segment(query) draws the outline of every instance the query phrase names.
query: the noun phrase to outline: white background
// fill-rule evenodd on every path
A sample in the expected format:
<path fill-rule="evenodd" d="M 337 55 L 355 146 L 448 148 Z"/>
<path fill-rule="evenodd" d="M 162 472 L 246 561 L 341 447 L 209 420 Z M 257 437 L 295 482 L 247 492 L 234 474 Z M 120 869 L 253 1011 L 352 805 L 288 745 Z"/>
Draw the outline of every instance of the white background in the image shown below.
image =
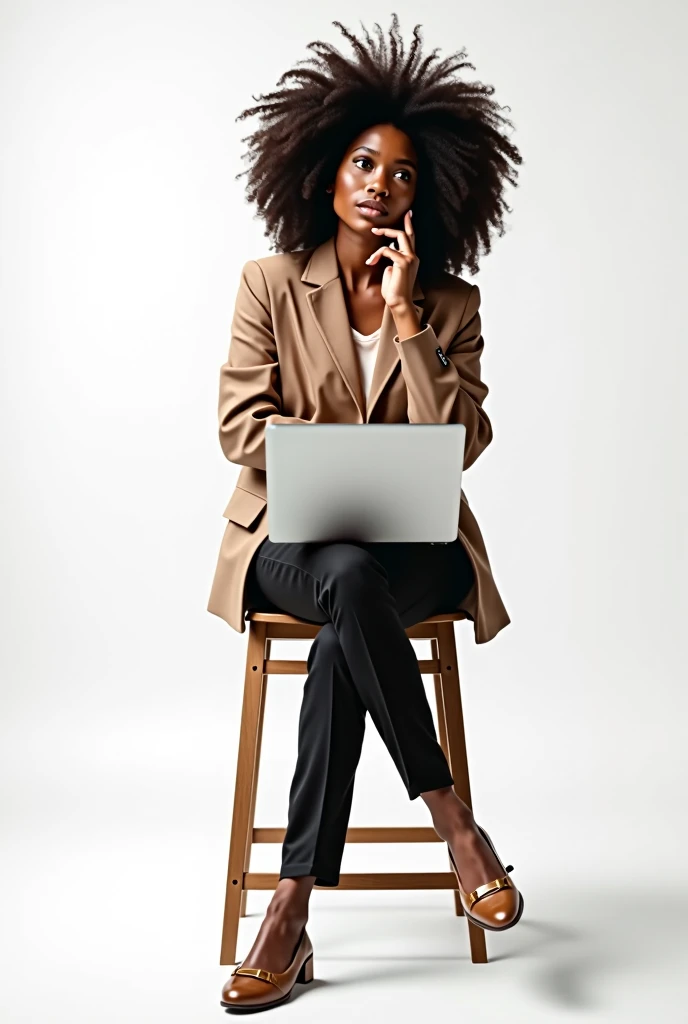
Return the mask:
<path fill-rule="evenodd" d="M 237 467 L 225 461 L 216 435 L 217 391 L 241 265 L 270 249 L 236 179 L 251 123 L 234 118 L 322 38 L 351 53 L 333 18 L 360 35 L 360 24 L 390 26 L 391 10 L 329 3 L 25 2 L 0 7 L 2 438 L 2 990 L 2 1021 L 209 1021 L 221 1015 L 219 947 L 246 639 L 205 609 Z M 439 45 L 443 57 L 465 45 L 479 77 L 510 110 L 523 160 L 508 226 L 479 273 L 485 345 L 483 368 L 495 441 L 463 480 L 512 623 L 487 645 L 475 646 L 470 622 L 456 626 L 476 816 L 489 830 L 525 896 L 526 912 L 518 928 L 488 938 L 489 966 L 471 965 L 465 929 L 447 893 L 313 893 L 311 920 L 317 982 L 280 1010 L 283 1019 L 375 1020 L 383 1006 L 398 1017 L 459 1014 L 465 1021 L 680 1021 L 688 892 L 684 868 L 686 580 L 686 260 L 685 9 L 677 2 L 522 2 L 437 7 L 396 4 L 405 40 L 421 20 L 426 52 Z M 303 677 L 273 677 L 270 682 L 256 824 L 284 825 Z M 430 824 L 426 807 L 407 794 L 369 719 L 350 824 Z M 446 869 L 446 854 L 436 847 L 349 847 L 342 869 Z M 239 935 L 239 956 L 247 952 L 270 894 L 253 892 Z M 253 868 L 278 871 L 279 847 L 258 847 Z"/>

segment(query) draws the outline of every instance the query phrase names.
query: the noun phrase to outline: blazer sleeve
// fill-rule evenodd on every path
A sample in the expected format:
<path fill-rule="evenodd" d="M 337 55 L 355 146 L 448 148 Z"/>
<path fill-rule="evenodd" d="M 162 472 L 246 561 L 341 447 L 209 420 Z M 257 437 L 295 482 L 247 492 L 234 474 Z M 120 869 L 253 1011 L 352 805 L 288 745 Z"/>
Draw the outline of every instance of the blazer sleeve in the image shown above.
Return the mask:
<path fill-rule="evenodd" d="M 481 327 L 479 286 L 472 285 L 456 332 L 444 353 L 449 362 L 445 367 L 436 350 L 441 347 L 432 326 L 427 323 L 420 332 L 400 341 L 397 334 L 393 337 L 400 354 L 402 371 L 408 394 L 408 415 L 410 423 L 463 423 L 466 428 L 466 436 L 463 469 L 471 466 L 492 440 L 493 434 L 491 423 L 482 406 L 489 390 L 480 375 L 480 363 L 484 345 Z"/>
<path fill-rule="evenodd" d="M 288 423 L 307 423 L 311 421 L 281 414 L 282 402 L 279 390 L 279 367 L 267 285 L 259 264 L 253 259 L 243 265 L 233 315 L 228 360 L 221 366 L 218 411 L 220 444 L 227 459 L 233 463 L 265 470 L 265 426 L 267 422 Z"/>

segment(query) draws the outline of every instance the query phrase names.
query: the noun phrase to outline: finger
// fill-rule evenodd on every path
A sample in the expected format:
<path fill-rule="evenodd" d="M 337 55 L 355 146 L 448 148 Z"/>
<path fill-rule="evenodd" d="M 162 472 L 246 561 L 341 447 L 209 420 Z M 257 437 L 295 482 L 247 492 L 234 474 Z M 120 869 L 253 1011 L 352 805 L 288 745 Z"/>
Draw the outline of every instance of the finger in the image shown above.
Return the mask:
<path fill-rule="evenodd" d="M 397 257 L 401 257 L 405 260 L 409 260 L 414 259 L 412 255 L 400 251 L 388 245 L 381 246 L 370 255 L 366 261 L 367 262 L 374 256 L 381 255 L 392 255 Z"/>
<path fill-rule="evenodd" d="M 408 264 L 408 258 L 409 254 L 404 253 L 394 249 L 389 246 L 382 246 L 373 253 L 365 262 L 371 264 L 377 262 L 378 258 L 382 255 L 388 256 L 396 266 L 402 267 Z"/>
<path fill-rule="evenodd" d="M 399 247 L 396 251 L 404 254 L 404 256 L 415 256 L 416 252 L 412 241 L 407 238 L 404 231 L 400 231 L 395 228 L 381 227 L 373 227 L 372 230 L 377 231 L 386 236 L 391 236 L 396 239 Z"/>
<path fill-rule="evenodd" d="M 405 252 L 409 255 L 415 255 L 414 237 L 412 229 L 410 229 L 410 218 L 407 212 L 406 217 L 407 224 L 406 229 L 399 229 L 373 226 L 370 231 L 381 234 L 387 237 L 392 237 L 396 238 L 399 245 L 399 251 Z"/>
<path fill-rule="evenodd" d="M 413 235 L 413 227 L 411 211 L 407 210 L 404 216 L 404 228 L 400 229 L 389 227 L 384 227 L 372 226 L 371 231 L 382 232 L 390 236 L 397 236 L 401 234 Z"/>

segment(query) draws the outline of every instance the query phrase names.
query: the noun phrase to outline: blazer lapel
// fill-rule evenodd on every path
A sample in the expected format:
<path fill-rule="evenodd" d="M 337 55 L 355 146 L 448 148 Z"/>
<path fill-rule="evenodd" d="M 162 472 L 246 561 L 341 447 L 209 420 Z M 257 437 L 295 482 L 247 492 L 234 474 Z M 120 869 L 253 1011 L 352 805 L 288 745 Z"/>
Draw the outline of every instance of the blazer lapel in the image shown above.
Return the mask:
<path fill-rule="evenodd" d="M 344 292 L 336 256 L 335 235 L 314 249 L 301 276 L 301 282 L 318 286 L 307 293 L 307 300 L 315 322 L 336 366 L 347 386 L 362 422 L 369 422 L 373 409 L 400 357 L 393 339 L 397 331 L 391 311 L 385 304 L 382 321 L 380 339 L 367 407 L 360 377 L 358 360 L 351 332 Z M 412 296 L 414 306 L 421 317 L 423 312 L 422 301 L 424 294 L 416 279 Z"/>

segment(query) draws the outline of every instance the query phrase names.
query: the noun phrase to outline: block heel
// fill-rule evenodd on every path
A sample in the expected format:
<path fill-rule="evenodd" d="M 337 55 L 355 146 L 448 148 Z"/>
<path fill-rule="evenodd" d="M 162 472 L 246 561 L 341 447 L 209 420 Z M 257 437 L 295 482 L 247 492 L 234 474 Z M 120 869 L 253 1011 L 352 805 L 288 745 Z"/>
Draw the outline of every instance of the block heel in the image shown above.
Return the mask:
<path fill-rule="evenodd" d="M 310 954 L 303 964 L 296 979 L 296 983 L 306 984 L 312 982 L 314 978 L 313 958 L 313 954 Z"/>

